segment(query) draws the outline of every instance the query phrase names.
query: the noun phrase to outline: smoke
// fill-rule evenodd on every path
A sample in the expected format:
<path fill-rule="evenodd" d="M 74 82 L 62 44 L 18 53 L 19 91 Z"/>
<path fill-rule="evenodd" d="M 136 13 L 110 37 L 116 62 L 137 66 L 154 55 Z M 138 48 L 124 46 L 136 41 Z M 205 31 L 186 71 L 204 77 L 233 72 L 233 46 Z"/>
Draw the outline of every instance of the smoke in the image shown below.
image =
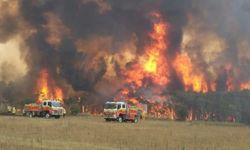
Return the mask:
<path fill-rule="evenodd" d="M 187 53 L 191 58 L 197 69 L 204 73 L 207 81 L 214 80 L 218 81 L 218 87 L 224 87 L 228 75 L 222 68 L 229 64 L 233 66 L 231 75 L 239 82 L 245 82 L 250 80 L 250 71 L 248 71 L 250 60 L 250 27 L 250 20 L 248 19 L 250 15 L 250 3 L 245 0 L 212 0 L 208 1 L 190 0 L 183 1 L 181 0 L 157 0 L 153 1 L 149 0 L 128 0 L 124 1 L 112 0 L 102 1 L 104 0 L 39 0 L 35 1 L 31 0 L 13 0 L 9 1 L 0 1 L 0 80 L 8 82 L 18 80 L 22 77 L 26 79 L 30 79 L 26 85 L 31 86 L 27 89 L 34 89 L 39 72 L 45 67 L 57 84 L 63 87 L 65 91 L 69 90 L 78 91 L 96 92 L 106 96 L 111 95 L 118 89 L 122 87 L 124 79 L 121 73 L 124 70 L 128 69 L 129 64 L 135 63 L 140 55 L 144 53 L 145 45 L 151 42 L 148 33 L 152 31 L 153 25 L 149 14 L 153 12 L 158 12 L 162 15 L 164 20 L 170 25 L 168 37 L 165 42 L 169 43 L 169 47 L 165 54 L 169 65 L 173 61 L 178 53 Z M 174 90 L 182 87 L 180 79 L 176 75 L 174 67 L 170 65 L 171 74 L 171 82 L 168 88 Z M 109 90 L 106 89 L 111 85 L 115 85 Z"/>
<path fill-rule="evenodd" d="M 184 33 L 182 45 L 183 50 L 188 52 L 193 59 L 197 64 L 204 64 L 202 65 L 198 65 L 203 67 L 205 72 L 206 71 L 208 75 L 209 73 L 211 78 L 218 78 L 218 71 L 221 67 L 229 64 L 234 66 L 236 73 L 238 70 L 241 75 L 238 78 L 244 77 L 244 80 L 249 80 L 249 74 L 245 65 L 249 62 L 249 51 L 245 50 L 250 48 L 245 42 L 250 40 L 249 34 L 250 32 L 249 28 L 250 22 L 248 18 L 249 14 L 246 8 L 249 6 L 249 2 L 244 0 L 236 1 L 229 1 L 223 0 L 217 1 L 213 0 L 209 1 L 194 1 L 192 4 L 192 8 L 188 13 L 188 25 L 184 29 Z"/>
<path fill-rule="evenodd" d="M 20 42 L 20 37 L 14 37 L 11 39 L 4 43 L 0 43 L 0 81 L 4 81 L 6 83 L 19 79 L 25 75 L 27 71 L 27 66 L 25 62 L 22 58 L 21 50 L 22 46 L 22 45 Z"/>

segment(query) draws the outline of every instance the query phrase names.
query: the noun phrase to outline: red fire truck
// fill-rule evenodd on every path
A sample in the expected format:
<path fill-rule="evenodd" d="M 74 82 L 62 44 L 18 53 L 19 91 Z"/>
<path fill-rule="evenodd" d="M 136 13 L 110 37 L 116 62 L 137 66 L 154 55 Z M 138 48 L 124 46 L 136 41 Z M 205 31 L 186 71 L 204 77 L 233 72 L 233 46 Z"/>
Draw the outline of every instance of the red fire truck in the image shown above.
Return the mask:
<path fill-rule="evenodd" d="M 140 112 L 137 107 L 133 106 L 129 106 L 126 102 L 106 102 L 104 108 L 104 117 L 106 121 L 115 121 L 122 122 L 131 121 L 135 123 L 139 122 L 141 116 Z"/>
<path fill-rule="evenodd" d="M 45 100 L 40 103 L 37 103 L 25 104 L 23 111 L 23 115 L 31 117 L 36 117 L 34 116 L 41 117 L 49 118 L 52 117 L 59 118 L 66 115 L 66 111 L 63 107 L 61 102 L 56 100 Z"/>

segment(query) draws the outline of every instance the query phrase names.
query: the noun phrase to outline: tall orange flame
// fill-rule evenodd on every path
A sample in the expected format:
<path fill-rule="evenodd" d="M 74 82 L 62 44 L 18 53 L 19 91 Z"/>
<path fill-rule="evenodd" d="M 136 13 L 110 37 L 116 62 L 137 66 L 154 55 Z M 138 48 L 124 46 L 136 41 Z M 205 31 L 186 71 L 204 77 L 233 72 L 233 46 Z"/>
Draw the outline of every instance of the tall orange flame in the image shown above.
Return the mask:
<path fill-rule="evenodd" d="M 51 99 L 58 100 L 62 101 L 63 99 L 63 93 L 61 88 L 55 85 L 54 81 L 49 78 L 49 74 L 47 70 L 48 69 L 42 69 L 40 72 L 39 77 L 37 81 L 37 87 L 36 91 L 38 92 L 38 101 L 40 102 L 47 99 Z"/>
<path fill-rule="evenodd" d="M 156 87 L 154 92 L 160 93 L 162 89 L 166 87 L 170 81 L 169 77 L 170 75 L 169 68 L 167 60 L 168 57 L 166 56 L 167 52 L 169 46 L 167 41 L 169 29 L 169 25 L 164 21 L 159 13 L 153 12 L 155 13 L 150 14 L 153 19 L 153 30 L 148 34 L 151 40 L 149 44 L 145 46 L 144 54 L 138 57 L 138 61 L 130 66 L 129 70 L 124 70 L 123 74 L 124 74 L 126 82 L 130 85 L 130 88 L 134 90 L 132 92 L 126 88 L 120 91 L 118 95 L 114 99 L 115 101 L 124 99 L 129 102 L 132 103 L 138 107 L 140 107 L 140 104 L 137 98 L 129 95 L 135 93 L 137 89 L 142 87 L 146 88 L 149 86 L 147 82 L 149 78 L 151 84 L 152 82 Z M 164 117 L 172 120 L 176 118 L 176 114 L 173 108 L 164 105 L 164 102 L 167 101 L 165 97 L 157 102 L 152 98 L 146 98 L 151 103 L 152 107 L 150 109 L 150 114 L 156 117 Z"/>
<path fill-rule="evenodd" d="M 185 90 L 187 91 L 204 92 L 202 93 L 208 92 L 208 85 L 205 79 L 203 74 L 199 72 L 195 72 L 194 67 L 191 60 L 187 54 L 178 54 L 173 64 L 177 73 L 177 74 L 182 81 L 185 87 Z"/>
<path fill-rule="evenodd" d="M 165 22 L 162 19 L 160 14 L 158 13 L 153 13 L 152 15 L 156 20 L 156 21 L 153 25 L 153 30 L 149 35 L 152 41 L 150 44 L 145 47 L 145 53 L 141 56 L 139 58 L 139 63 L 133 65 L 130 70 L 128 70 L 123 74 L 126 76 L 126 80 L 128 83 L 132 83 L 136 84 L 137 87 L 145 86 L 147 85 L 143 85 L 143 80 L 146 78 L 150 78 L 156 85 L 163 86 L 168 84 L 169 82 L 169 73 L 168 68 L 169 68 L 167 63 L 165 54 L 168 47 L 168 42 L 167 44 L 166 39 L 168 35 L 168 31 L 169 25 Z"/>

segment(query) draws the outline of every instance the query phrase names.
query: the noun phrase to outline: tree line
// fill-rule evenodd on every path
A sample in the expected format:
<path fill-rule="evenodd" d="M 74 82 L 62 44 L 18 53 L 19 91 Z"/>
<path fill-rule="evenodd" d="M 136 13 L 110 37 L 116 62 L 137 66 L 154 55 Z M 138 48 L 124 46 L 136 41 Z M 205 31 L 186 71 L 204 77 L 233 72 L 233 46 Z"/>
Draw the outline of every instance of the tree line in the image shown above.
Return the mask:
<path fill-rule="evenodd" d="M 202 120 L 225 121 L 230 121 L 246 123 L 250 124 L 250 91 L 246 90 L 245 91 L 223 92 L 200 93 L 189 92 L 177 91 L 173 93 L 172 99 L 175 103 L 175 107 L 177 115 L 180 120 L 184 120 L 192 110 L 192 118 L 196 120 Z"/>

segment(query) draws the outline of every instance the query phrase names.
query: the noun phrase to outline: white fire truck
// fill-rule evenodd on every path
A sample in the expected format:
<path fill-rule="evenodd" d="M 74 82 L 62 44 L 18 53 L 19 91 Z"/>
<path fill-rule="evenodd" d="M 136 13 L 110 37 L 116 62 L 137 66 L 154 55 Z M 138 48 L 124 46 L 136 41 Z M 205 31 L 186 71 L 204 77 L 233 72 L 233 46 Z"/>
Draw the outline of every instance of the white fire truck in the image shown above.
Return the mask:
<path fill-rule="evenodd" d="M 114 121 L 123 122 L 130 121 L 136 123 L 140 121 L 141 116 L 140 112 L 137 107 L 133 106 L 129 106 L 126 102 L 121 102 L 121 101 L 119 102 L 106 102 L 104 108 L 104 117 L 106 121 Z"/>
<path fill-rule="evenodd" d="M 52 117 L 59 118 L 66 115 L 66 111 L 63 107 L 61 102 L 56 100 L 44 100 L 44 101 L 37 103 L 25 104 L 23 111 L 23 115 L 31 117 L 36 117 L 34 116 L 41 117 L 49 118 Z"/>

